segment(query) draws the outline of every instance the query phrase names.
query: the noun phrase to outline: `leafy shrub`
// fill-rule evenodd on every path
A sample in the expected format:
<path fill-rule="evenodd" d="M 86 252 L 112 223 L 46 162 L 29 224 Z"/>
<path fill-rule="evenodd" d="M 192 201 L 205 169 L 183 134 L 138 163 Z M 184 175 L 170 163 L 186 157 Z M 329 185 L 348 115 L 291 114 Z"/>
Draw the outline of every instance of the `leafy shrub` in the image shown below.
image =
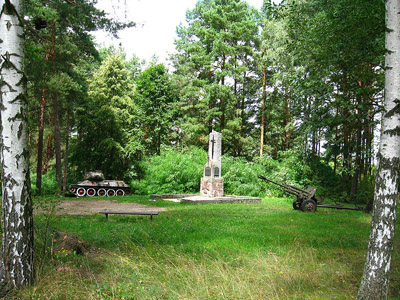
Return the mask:
<path fill-rule="evenodd" d="M 373 170 L 373 174 L 372 175 L 362 179 L 359 184 L 358 187 L 357 192 L 351 200 L 356 204 L 366 204 L 372 199 L 374 195 L 375 179 L 375 171 L 377 170 Z"/>
<path fill-rule="evenodd" d="M 131 182 L 132 192 L 138 194 L 155 194 L 190 193 L 195 193 L 199 191 L 200 187 L 200 179 L 202 176 L 204 164 L 207 162 L 207 154 L 204 150 L 198 149 L 192 149 L 184 152 L 177 152 L 173 150 L 163 152 L 160 156 L 153 156 L 144 161 L 141 166 L 144 171 L 144 178 L 141 180 L 135 180 Z"/>
<path fill-rule="evenodd" d="M 340 180 L 330 167 L 318 159 L 311 159 L 303 157 L 293 150 L 280 153 L 278 161 L 269 157 L 257 158 L 249 162 L 245 158 L 226 156 L 222 156 L 222 176 L 224 180 L 224 188 L 225 194 L 244 196 L 281 196 L 286 195 L 279 186 L 258 179 L 257 175 L 260 174 L 268 178 L 283 184 L 293 185 L 303 188 L 312 185 L 318 188 L 318 196 L 330 195 L 340 187 Z M 146 194 L 199 193 L 200 187 L 200 182 L 203 172 L 203 168 L 207 160 L 207 153 L 200 149 L 192 149 L 184 152 L 177 152 L 173 150 L 164 151 L 160 156 L 154 156 L 143 162 L 141 166 L 145 174 L 143 180 L 135 180 L 130 183 L 134 194 Z"/>
<path fill-rule="evenodd" d="M 273 173 L 270 171 L 276 168 L 273 161 L 264 160 L 263 163 L 257 162 L 248 162 L 243 158 L 237 158 L 226 156 L 224 156 L 222 160 L 222 176 L 224 179 L 224 188 L 225 194 L 244 196 L 264 196 L 266 189 L 269 190 L 264 181 L 258 179 L 257 175 L 260 174 L 267 177 Z M 274 191 L 267 194 L 276 194 L 276 188 Z"/>
<path fill-rule="evenodd" d="M 42 195 L 47 195 L 54 194 L 57 188 L 57 184 L 55 172 L 56 171 L 52 170 L 42 176 Z M 36 175 L 35 173 L 31 173 L 31 183 L 32 193 L 33 195 L 37 195 L 36 179 Z"/>
<path fill-rule="evenodd" d="M 305 188 L 311 185 L 317 188 L 317 195 L 323 198 L 329 198 L 333 200 L 340 200 L 334 195 L 340 195 L 341 182 L 340 176 L 334 173 L 332 167 L 325 163 L 321 158 L 313 156 L 306 156 L 293 150 L 288 150 L 290 151 L 281 152 L 279 156 L 282 167 L 286 170 L 288 175 L 291 180 L 292 184 Z"/>

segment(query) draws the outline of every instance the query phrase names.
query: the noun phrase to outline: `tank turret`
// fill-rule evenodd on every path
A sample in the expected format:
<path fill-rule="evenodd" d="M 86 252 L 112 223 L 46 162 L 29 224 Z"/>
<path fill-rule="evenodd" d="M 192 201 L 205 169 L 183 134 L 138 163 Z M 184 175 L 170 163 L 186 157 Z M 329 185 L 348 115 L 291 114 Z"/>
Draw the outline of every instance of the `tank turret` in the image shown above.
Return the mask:
<path fill-rule="evenodd" d="M 127 184 L 122 181 L 116 180 L 105 180 L 103 173 L 100 171 L 90 171 L 85 174 L 85 181 L 79 182 L 76 184 L 71 184 L 69 187 L 70 192 L 79 197 L 87 196 L 91 197 L 96 196 L 122 196 L 130 194 L 130 188 Z"/>

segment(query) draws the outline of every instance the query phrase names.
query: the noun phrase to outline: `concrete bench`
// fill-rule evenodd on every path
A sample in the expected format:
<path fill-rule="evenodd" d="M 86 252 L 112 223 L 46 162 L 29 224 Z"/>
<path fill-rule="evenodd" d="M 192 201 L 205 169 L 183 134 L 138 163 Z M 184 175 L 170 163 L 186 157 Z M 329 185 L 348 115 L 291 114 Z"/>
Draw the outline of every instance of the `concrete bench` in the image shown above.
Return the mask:
<path fill-rule="evenodd" d="M 102 211 L 98 212 L 101 214 L 105 214 L 107 221 L 108 219 L 108 215 L 111 214 L 128 215 L 150 215 L 150 219 L 152 220 L 152 216 L 154 215 L 158 215 L 158 212 L 139 211 L 138 211 Z"/>

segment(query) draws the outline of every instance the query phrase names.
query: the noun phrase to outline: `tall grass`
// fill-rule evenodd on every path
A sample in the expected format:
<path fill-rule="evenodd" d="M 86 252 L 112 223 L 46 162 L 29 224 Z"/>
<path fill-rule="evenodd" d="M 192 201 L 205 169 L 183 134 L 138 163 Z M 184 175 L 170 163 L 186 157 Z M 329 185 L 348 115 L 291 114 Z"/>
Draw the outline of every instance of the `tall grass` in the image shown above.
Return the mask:
<path fill-rule="evenodd" d="M 160 201 L 150 201 L 145 197 L 129 196 L 120 200 L 156 206 L 165 206 L 170 210 L 161 213 L 151 221 L 147 216 L 110 216 L 107 222 L 103 216 L 55 216 L 51 223 L 55 230 L 74 233 L 97 248 L 84 257 L 69 252 L 55 253 L 44 262 L 44 267 L 39 269 L 38 282 L 35 287 L 21 291 L 13 295 L 13 299 L 314 299 L 354 299 L 360 281 L 368 241 L 370 216 L 356 211 L 338 211 L 323 209 L 314 214 L 304 214 L 291 208 L 292 199 L 282 198 L 269 198 L 258 204 L 229 204 L 199 205 L 179 204 Z M 399 253 L 398 248 L 399 240 L 396 235 L 394 257 L 392 265 L 390 299 L 395 299 L 400 294 Z M 44 222 L 46 218 L 40 215 L 35 217 L 36 223 Z"/>

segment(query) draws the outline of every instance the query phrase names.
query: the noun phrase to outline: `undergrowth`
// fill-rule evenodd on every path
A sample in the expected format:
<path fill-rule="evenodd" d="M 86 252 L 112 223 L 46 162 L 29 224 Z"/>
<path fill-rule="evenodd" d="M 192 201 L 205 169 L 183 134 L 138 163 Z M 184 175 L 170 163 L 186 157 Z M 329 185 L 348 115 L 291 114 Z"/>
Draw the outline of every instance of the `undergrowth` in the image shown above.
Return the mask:
<path fill-rule="evenodd" d="M 36 252 L 38 279 L 36 286 L 14 293 L 11 299 L 195 299 L 354 299 L 360 282 L 369 236 L 370 215 L 355 211 L 340 211 L 321 209 L 315 214 L 302 213 L 291 208 L 292 198 L 267 198 L 257 204 L 218 204 L 196 205 L 173 203 L 159 200 L 151 201 L 146 197 L 129 196 L 120 201 L 167 207 L 168 211 L 161 213 L 152 220 L 145 216 L 110 216 L 109 221 L 100 215 L 81 216 L 55 215 L 50 222 L 52 230 L 73 233 L 94 247 L 85 257 L 70 251 L 59 252 L 49 249 L 55 244 L 47 243 L 48 250 Z M 399 240 L 396 236 L 391 276 L 390 299 L 396 299 L 400 294 L 399 249 Z M 42 232 L 47 219 L 45 215 L 35 215 L 35 223 Z M 44 247 L 43 234 L 36 234 L 36 244 Z"/>
<path fill-rule="evenodd" d="M 278 159 L 272 159 L 271 157 L 255 158 L 249 161 L 242 157 L 222 156 L 222 176 L 224 180 L 224 193 L 230 195 L 263 197 L 268 196 L 284 196 L 282 189 L 276 185 L 265 182 L 257 178 L 258 173 L 282 184 L 297 186 L 301 188 L 306 188 L 311 185 L 318 189 L 318 195 L 334 201 L 340 200 L 341 196 L 340 186 L 340 176 L 334 173 L 332 168 L 323 163 L 321 159 L 304 157 L 294 151 L 280 152 Z M 158 156 L 151 157 L 141 163 L 141 168 L 144 173 L 143 178 L 131 181 L 132 193 L 145 195 L 154 194 L 167 194 L 198 193 L 204 166 L 207 161 L 207 153 L 201 149 L 191 149 L 180 153 L 175 150 L 165 151 Z M 368 202 L 369 198 L 365 197 L 364 203 Z"/>

